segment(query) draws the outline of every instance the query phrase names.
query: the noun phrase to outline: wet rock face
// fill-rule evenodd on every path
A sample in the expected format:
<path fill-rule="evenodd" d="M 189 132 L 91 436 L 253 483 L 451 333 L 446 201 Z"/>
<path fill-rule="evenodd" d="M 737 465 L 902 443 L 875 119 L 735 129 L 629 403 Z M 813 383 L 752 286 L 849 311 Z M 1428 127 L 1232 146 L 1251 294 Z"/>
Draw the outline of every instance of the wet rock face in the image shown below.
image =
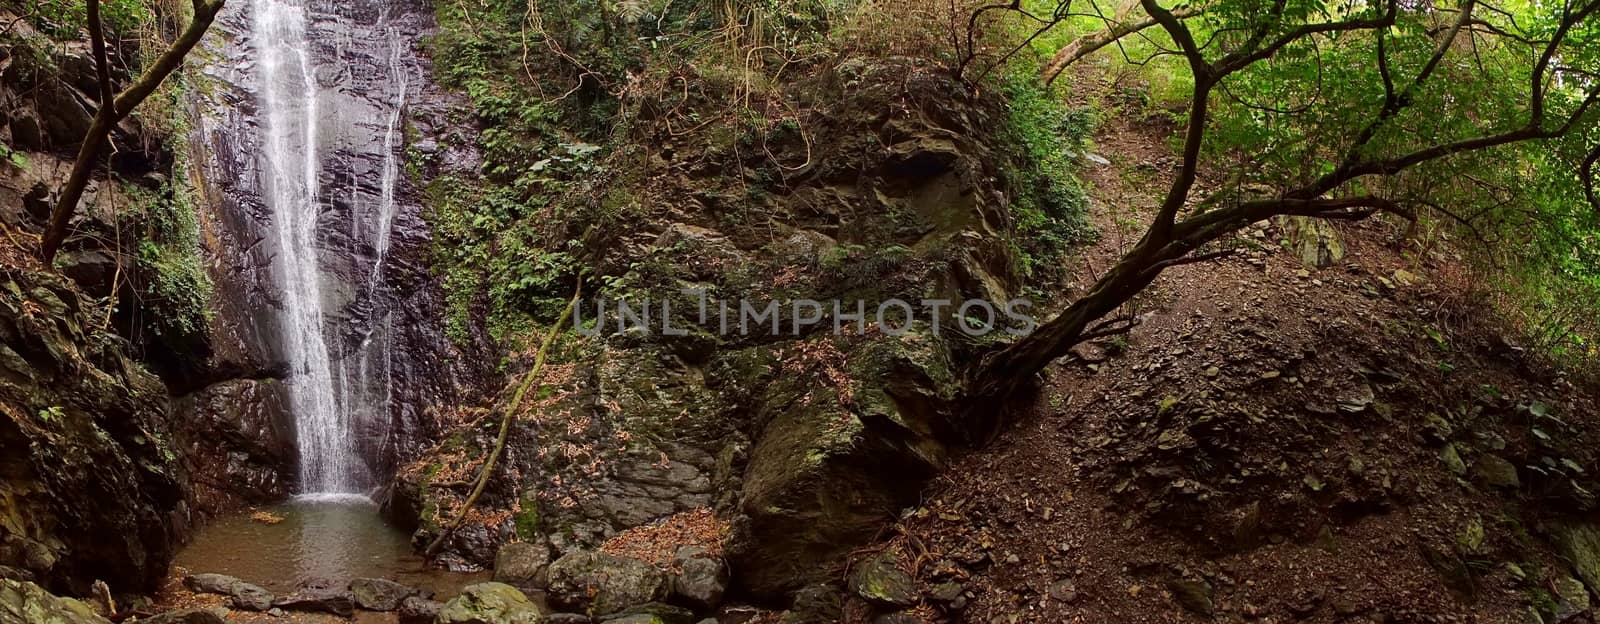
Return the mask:
<path fill-rule="evenodd" d="M 448 100 L 428 83 L 419 44 L 433 26 L 425 4 L 411 0 L 309 1 L 306 37 L 316 70 L 320 216 L 317 224 L 320 297 L 325 315 L 323 334 L 344 408 L 357 413 L 361 423 L 357 448 L 370 474 L 384 477 L 397 460 L 415 455 L 436 434 L 427 407 L 447 403 L 459 385 L 476 378 L 483 358 L 456 355 L 442 334 L 436 284 L 425 263 L 429 234 L 414 190 L 403 175 L 407 137 L 427 137 L 443 129 L 407 120 L 435 118 L 425 114 Z M 263 125 L 258 68 L 251 35 L 252 3 L 228 3 L 207 41 L 219 61 L 203 70 L 216 87 L 201 105 L 202 120 L 191 142 L 207 187 L 204 226 L 217 303 L 212 328 L 213 368 L 240 371 L 245 377 L 278 376 L 288 359 L 280 343 L 284 299 L 274 259 L 273 217 L 262 195 L 271 175 L 262 155 Z M 251 474 L 293 465 L 293 420 L 286 401 L 261 400 L 226 414 L 202 413 L 193 418 L 210 424 L 230 419 L 238 427 L 288 432 L 277 448 L 228 448 L 225 453 L 248 455 Z M 291 468 L 273 485 L 250 481 L 240 495 L 247 498 L 272 488 L 293 489 Z M 215 401 L 197 400 L 186 404 L 203 412 L 217 407 Z M 213 466 L 230 464 L 230 458 L 210 457 L 200 463 Z"/>
<path fill-rule="evenodd" d="M 176 413 L 189 415 L 190 419 L 182 423 L 178 437 L 190 474 L 194 476 L 195 502 L 200 509 L 219 509 L 235 498 L 250 503 L 268 503 L 282 499 L 291 493 L 289 475 L 294 475 L 293 456 L 286 451 L 292 447 L 292 433 L 276 415 L 284 413 L 287 397 L 282 383 L 272 379 L 235 379 L 208 386 L 175 401 L 173 408 Z"/>
<path fill-rule="evenodd" d="M 77 291 L 57 274 L 8 268 L 0 271 L 0 404 L 8 416 L 0 419 L 0 565 L 25 571 L 52 590 L 85 595 L 94 579 L 104 579 L 116 592 L 154 591 L 189 523 L 185 474 L 168 427 L 166 393 L 158 380 L 127 358 L 125 342 L 101 328 L 100 318 L 91 315 Z"/>

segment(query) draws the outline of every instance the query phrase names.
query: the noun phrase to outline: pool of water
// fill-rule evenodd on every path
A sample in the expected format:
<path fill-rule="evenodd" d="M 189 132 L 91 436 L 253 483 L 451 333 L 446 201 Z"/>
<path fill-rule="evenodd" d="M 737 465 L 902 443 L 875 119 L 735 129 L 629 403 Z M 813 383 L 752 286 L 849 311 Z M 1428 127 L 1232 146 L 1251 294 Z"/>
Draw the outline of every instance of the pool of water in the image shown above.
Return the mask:
<path fill-rule="evenodd" d="M 297 498 L 281 505 L 260 510 L 283 519 L 273 524 L 253 518 L 251 513 L 218 519 L 202 529 L 189 546 L 179 553 L 173 563 L 192 573 L 218 573 L 233 576 L 279 594 L 291 593 L 304 581 L 315 579 L 342 582 L 361 577 L 384 578 L 432 591 L 439 597 L 452 597 L 467 584 L 488 580 L 488 573 L 464 574 L 429 568 L 423 558 L 412 550 L 407 534 L 384 521 L 374 503 L 362 496 L 321 496 Z"/>

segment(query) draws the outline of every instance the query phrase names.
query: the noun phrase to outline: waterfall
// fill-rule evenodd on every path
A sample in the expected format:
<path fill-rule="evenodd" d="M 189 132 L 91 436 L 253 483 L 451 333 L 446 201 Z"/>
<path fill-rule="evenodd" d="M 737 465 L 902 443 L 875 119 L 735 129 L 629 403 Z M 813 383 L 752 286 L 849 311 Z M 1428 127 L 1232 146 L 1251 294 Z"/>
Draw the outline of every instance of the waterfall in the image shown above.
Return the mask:
<path fill-rule="evenodd" d="M 282 297 L 278 328 L 281 351 L 291 370 L 287 385 L 298 445 L 300 491 L 307 495 L 360 495 L 376 485 L 369 463 L 388 445 L 392 322 L 383 270 L 396 213 L 400 166 L 397 155 L 407 91 L 406 40 L 397 29 L 386 25 L 388 11 L 380 12 L 377 28 L 389 41 L 383 62 L 388 72 L 383 126 L 371 127 L 371 121 L 336 109 L 319 111 L 319 98 L 328 97 L 316 79 L 320 63 L 334 69 L 349 61 L 342 50 L 333 50 L 333 60 L 318 59 L 307 0 L 253 0 L 253 44 L 258 63 L 261 181 L 260 195 L 270 216 L 274 271 Z M 348 189 L 324 188 L 322 146 L 341 134 L 378 138 L 382 141 L 353 142 L 354 156 L 379 160 L 377 193 L 352 178 Z M 329 248 L 327 228 L 336 227 L 329 213 L 340 203 L 349 207 L 350 242 L 363 251 L 370 250 L 370 267 L 351 267 L 343 278 L 329 273 L 329 266 L 363 262 L 367 253 Z M 338 293 L 347 287 L 355 288 L 355 300 L 340 301 Z"/>

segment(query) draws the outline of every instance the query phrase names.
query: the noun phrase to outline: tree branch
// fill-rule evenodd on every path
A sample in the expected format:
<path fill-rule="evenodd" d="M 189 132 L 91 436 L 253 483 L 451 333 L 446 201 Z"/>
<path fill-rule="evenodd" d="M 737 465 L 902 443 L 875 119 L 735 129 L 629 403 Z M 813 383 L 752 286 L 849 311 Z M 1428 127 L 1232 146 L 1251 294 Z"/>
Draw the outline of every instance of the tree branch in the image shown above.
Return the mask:
<path fill-rule="evenodd" d="M 138 80 L 113 99 L 104 97 L 81 145 L 67 182 L 61 191 L 42 240 L 41 256 L 47 264 L 51 262 L 65 240 L 72 216 L 93 172 L 97 160 L 114 127 L 151 94 L 178 66 L 203 36 L 226 0 L 193 0 L 194 16 L 187 28 Z M 97 75 L 110 76 L 103 48 L 103 26 L 99 19 L 90 19 L 91 38 L 101 40 L 101 49 L 96 53 Z M 98 1 L 89 0 L 95 9 L 94 17 L 98 18 Z M 103 94 L 110 91 L 108 82 L 102 85 Z"/>

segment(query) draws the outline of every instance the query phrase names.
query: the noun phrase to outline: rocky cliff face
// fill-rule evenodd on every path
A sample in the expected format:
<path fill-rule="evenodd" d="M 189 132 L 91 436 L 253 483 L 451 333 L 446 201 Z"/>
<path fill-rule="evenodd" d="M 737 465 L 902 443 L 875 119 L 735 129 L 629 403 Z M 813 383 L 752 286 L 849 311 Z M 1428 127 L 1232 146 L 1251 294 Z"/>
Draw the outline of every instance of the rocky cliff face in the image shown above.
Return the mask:
<path fill-rule="evenodd" d="M 454 397 L 460 380 L 473 378 L 470 359 L 457 357 L 441 334 L 435 282 L 423 262 L 429 238 L 415 190 L 401 178 L 386 189 L 385 169 L 403 161 L 405 136 L 424 137 L 443 130 L 423 123 L 394 125 L 393 120 L 425 119 L 446 98 L 421 78 L 425 66 L 415 50 L 431 27 L 431 16 L 419 2 L 371 0 L 360 2 L 310 2 L 306 38 L 317 70 L 320 168 L 319 261 L 325 339 L 346 405 L 364 411 L 357 449 L 372 474 L 388 475 L 396 459 L 415 455 L 435 434 L 428 408 Z M 214 370 L 227 371 L 183 403 L 207 440 L 213 432 L 239 442 L 224 453 L 204 453 L 205 474 L 234 485 L 234 493 L 253 501 L 270 500 L 294 491 L 294 428 L 285 387 L 289 366 L 281 341 L 284 301 L 274 263 L 273 217 L 261 191 L 268 182 L 261 147 L 263 125 L 258 63 L 251 36 L 253 3 L 235 2 L 222 12 L 212 34 L 211 59 L 204 71 L 214 88 L 198 106 L 201 118 L 192 142 L 205 182 L 206 249 L 219 294 L 212 329 Z"/>
<path fill-rule="evenodd" d="M 151 591 L 165 570 L 189 523 L 186 495 L 187 478 L 167 423 L 167 395 L 159 380 L 128 358 L 126 342 L 103 327 L 103 310 L 90 306 L 74 285 L 52 272 L 8 266 L 0 271 L 0 414 L 0 448 L 6 448 L 0 466 L 0 576 L 34 579 L 56 590 L 84 594 L 93 580 L 103 579 L 119 591 Z"/>
<path fill-rule="evenodd" d="M 93 70 L 86 47 L 54 41 L 0 8 L 8 29 L 0 47 L 0 139 L 12 155 L 0 167 L 0 361 L 0 537 L 0 577 L 33 580 L 57 592 L 86 593 L 94 579 L 104 580 L 117 592 L 152 591 L 190 525 L 188 478 L 169 421 L 167 386 L 133 356 L 182 348 L 188 338 L 174 333 L 161 334 L 136 314 L 150 271 L 135 252 L 147 206 L 169 189 L 166 177 L 173 160 L 151 128 L 134 119 L 114 134 L 113 177 L 93 181 L 74 223 L 75 230 L 54 270 L 35 261 L 33 244 L 96 106 Z M 113 44 L 113 65 L 124 68 L 131 50 Z"/>
<path fill-rule="evenodd" d="M 562 235 L 575 237 L 587 217 L 598 221 L 586 264 L 600 276 L 607 300 L 651 301 L 648 327 L 620 327 L 615 306 L 602 322 L 591 299 L 581 306 L 586 335 L 563 345 L 536 404 L 519 417 L 497 476 L 444 557 L 455 565 L 485 565 L 503 540 L 547 541 L 564 552 L 605 541 L 617 532 L 692 509 L 712 507 L 734 524 L 727 548 L 736 586 L 768 598 L 832 577 L 844 553 L 872 536 L 909 502 L 964 434 L 946 410 L 957 389 L 951 360 L 978 340 L 953 327 L 946 308 L 936 332 L 922 299 L 1007 301 L 1016 288 L 1011 251 L 1002 238 L 1011 226 L 1000 154 L 991 140 L 1003 118 L 992 102 L 972 101 L 938 69 L 911 60 L 895 58 L 802 68 L 773 94 L 772 109 L 804 111 L 783 123 L 748 125 L 720 118 L 708 101 L 643 102 L 640 108 L 712 119 L 686 131 L 656 120 L 626 139 L 588 204 L 554 210 L 571 216 Z M 454 515 L 492 441 L 499 418 L 467 411 L 468 423 L 426 458 L 401 471 L 396 489 L 403 514 L 420 517 L 419 541 L 432 538 Z M 721 303 L 732 305 L 733 325 L 745 301 L 758 307 L 780 301 L 778 317 L 747 332 L 725 329 L 719 319 Z M 795 323 L 789 303 L 804 298 L 824 303 L 814 324 Z M 878 307 L 892 298 L 917 304 L 914 320 Z M 681 289 L 706 291 L 707 313 Z M 859 300 L 866 310 L 859 321 L 850 319 Z"/>

